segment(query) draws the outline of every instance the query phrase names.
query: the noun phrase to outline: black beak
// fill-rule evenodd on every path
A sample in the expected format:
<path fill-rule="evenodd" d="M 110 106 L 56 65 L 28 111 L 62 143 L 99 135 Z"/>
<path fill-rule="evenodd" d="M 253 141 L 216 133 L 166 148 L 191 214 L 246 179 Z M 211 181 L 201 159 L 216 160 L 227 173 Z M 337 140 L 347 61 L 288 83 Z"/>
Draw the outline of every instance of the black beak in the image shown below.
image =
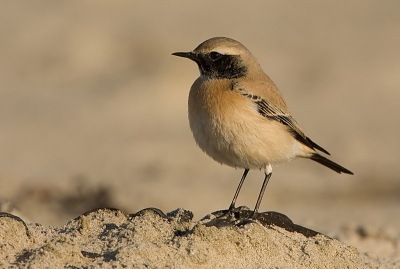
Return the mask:
<path fill-rule="evenodd" d="M 174 52 L 176 53 L 172 53 L 172 55 L 176 56 L 190 59 L 194 61 L 196 61 L 197 57 L 193 52 Z"/>

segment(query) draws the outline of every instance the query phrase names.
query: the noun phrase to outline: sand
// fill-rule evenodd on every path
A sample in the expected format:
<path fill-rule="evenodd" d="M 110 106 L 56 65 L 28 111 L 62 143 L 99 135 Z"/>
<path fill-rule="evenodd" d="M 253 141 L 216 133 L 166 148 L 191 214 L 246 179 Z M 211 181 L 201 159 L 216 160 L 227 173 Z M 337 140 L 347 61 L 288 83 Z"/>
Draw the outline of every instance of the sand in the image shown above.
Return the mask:
<path fill-rule="evenodd" d="M 126 215 L 122 210 L 105 208 L 90 211 L 70 221 L 61 227 L 45 227 L 39 224 L 26 224 L 22 219 L 10 214 L 0 214 L 0 268 L 177 268 L 354 268 L 395 268 L 400 266 L 400 261 L 378 261 L 353 247 L 324 235 L 293 224 L 287 217 L 276 212 L 260 213 L 256 220 L 247 218 L 250 211 L 238 211 L 231 218 L 223 216 L 225 212 L 215 212 L 198 221 L 193 221 L 193 213 L 181 208 L 165 214 L 161 210 L 152 208 L 142 210 L 134 214 Z"/>

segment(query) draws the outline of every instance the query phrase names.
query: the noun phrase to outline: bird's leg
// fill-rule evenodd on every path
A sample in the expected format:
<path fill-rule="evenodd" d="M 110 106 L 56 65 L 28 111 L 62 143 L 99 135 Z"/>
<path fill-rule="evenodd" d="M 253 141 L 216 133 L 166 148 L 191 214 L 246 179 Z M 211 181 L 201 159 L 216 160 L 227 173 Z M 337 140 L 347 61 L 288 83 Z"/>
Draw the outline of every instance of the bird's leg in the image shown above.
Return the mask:
<path fill-rule="evenodd" d="M 240 182 L 234 196 L 228 211 L 230 213 L 232 213 L 235 208 L 235 204 L 240 191 L 242 186 L 249 171 L 249 169 L 245 169 Z"/>
<path fill-rule="evenodd" d="M 253 210 L 252 218 L 255 218 L 258 212 L 258 210 L 262 200 L 266 187 L 272 174 L 272 166 L 270 165 L 268 165 L 265 170 L 265 176 L 264 181 L 257 200 L 254 211 Z"/>

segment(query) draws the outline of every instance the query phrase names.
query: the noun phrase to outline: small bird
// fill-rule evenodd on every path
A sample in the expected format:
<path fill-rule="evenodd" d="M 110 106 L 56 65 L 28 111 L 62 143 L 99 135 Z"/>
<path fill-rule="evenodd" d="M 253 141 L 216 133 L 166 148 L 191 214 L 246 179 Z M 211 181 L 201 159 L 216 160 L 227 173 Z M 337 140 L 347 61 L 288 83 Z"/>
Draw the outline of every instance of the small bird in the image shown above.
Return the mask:
<path fill-rule="evenodd" d="M 229 212 L 233 212 L 241 188 L 250 169 L 264 169 L 265 177 L 253 212 L 253 216 L 257 215 L 264 192 L 272 173 L 272 165 L 292 160 L 296 158 L 308 158 L 321 164 L 339 173 L 354 174 L 347 169 L 319 154 L 317 150 L 330 155 L 325 149 L 315 143 L 305 135 L 289 111 L 281 93 L 275 84 L 263 70 L 257 60 L 247 48 L 238 41 L 225 37 L 215 37 L 205 41 L 190 52 L 176 52 L 171 55 L 187 58 L 197 63 L 200 75 L 191 87 L 188 102 L 188 114 L 191 131 L 197 144 L 203 151 L 217 162 L 236 168 L 243 168 L 244 172 L 229 208 Z"/>

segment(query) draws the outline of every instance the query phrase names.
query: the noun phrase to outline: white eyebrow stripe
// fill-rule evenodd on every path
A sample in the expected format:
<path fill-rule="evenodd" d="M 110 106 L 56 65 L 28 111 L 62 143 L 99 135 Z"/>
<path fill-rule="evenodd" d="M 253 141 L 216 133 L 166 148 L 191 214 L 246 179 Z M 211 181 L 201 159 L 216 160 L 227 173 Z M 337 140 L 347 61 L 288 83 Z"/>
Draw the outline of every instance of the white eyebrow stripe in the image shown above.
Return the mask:
<path fill-rule="evenodd" d="M 240 53 L 236 48 L 228 47 L 218 47 L 211 51 L 217 52 L 224 55 L 239 55 Z"/>

